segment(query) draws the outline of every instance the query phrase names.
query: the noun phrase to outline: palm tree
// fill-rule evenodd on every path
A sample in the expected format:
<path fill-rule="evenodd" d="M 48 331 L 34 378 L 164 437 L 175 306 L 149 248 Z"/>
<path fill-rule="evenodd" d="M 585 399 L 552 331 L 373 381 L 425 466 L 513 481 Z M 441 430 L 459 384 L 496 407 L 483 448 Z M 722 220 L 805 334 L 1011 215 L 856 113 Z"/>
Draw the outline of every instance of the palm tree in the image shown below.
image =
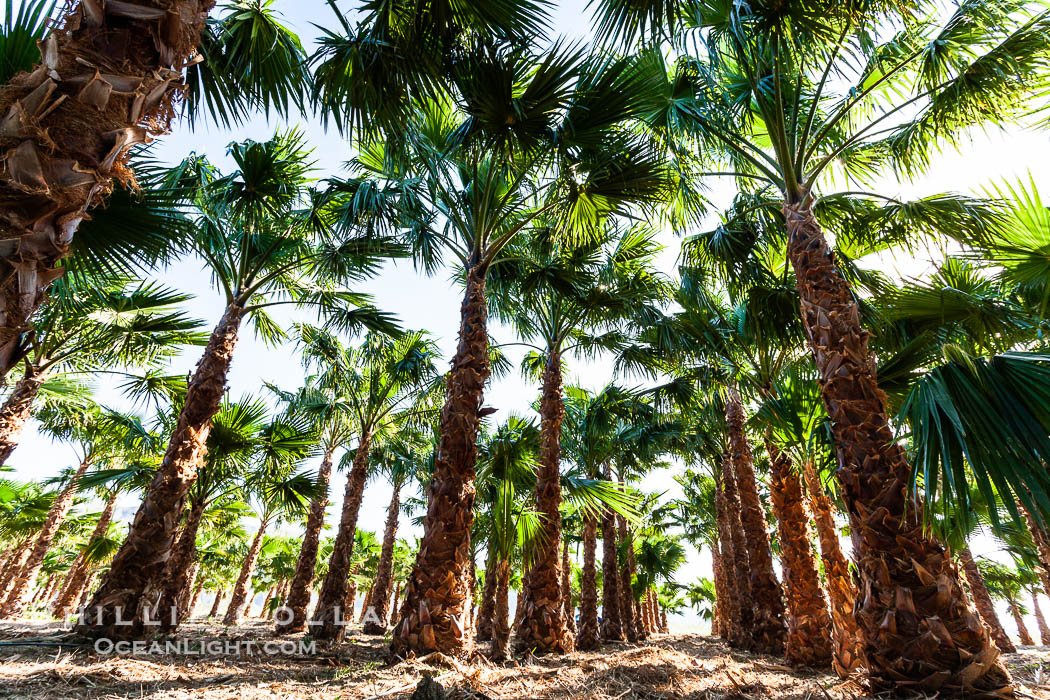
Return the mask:
<path fill-rule="evenodd" d="M 425 399 L 439 384 L 434 364 L 437 354 L 434 344 L 423 332 L 408 332 L 395 339 L 374 332 L 367 334 L 360 348 L 348 349 L 343 347 L 335 336 L 327 333 L 317 334 L 312 339 L 311 357 L 324 362 L 326 381 L 344 381 L 346 387 L 340 390 L 351 406 L 357 440 L 357 447 L 344 455 L 344 462 L 351 462 L 343 501 L 342 512 L 331 559 L 311 621 L 312 635 L 320 639 L 342 639 L 346 627 L 337 624 L 345 601 L 357 520 L 369 470 L 369 450 L 391 436 L 398 430 L 410 427 L 428 408 Z"/>
<path fill-rule="evenodd" d="M 1037 579 L 1033 571 L 1024 567 L 1015 569 L 980 557 L 976 563 L 982 578 L 986 583 L 990 594 L 995 598 L 1006 601 L 1016 625 L 1021 644 L 1025 646 L 1033 646 L 1034 642 L 1024 623 L 1022 615 L 1028 614 L 1021 601 L 1021 597 L 1024 587 Z"/>
<path fill-rule="evenodd" d="M 338 286 L 338 281 L 360 279 L 373 273 L 380 259 L 395 250 L 374 236 L 357 237 L 352 227 L 339 222 L 340 197 L 324 195 L 308 186 L 309 161 L 300 136 L 291 132 L 262 143 L 250 141 L 232 144 L 228 150 L 238 170 L 222 177 L 200 158 L 192 157 L 174 170 L 172 178 L 184 183 L 197 213 L 193 250 L 204 261 L 225 299 L 225 309 L 191 378 L 163 460 L 139 510 L 125 544 L 95 596 L 93 626 L 82 620 L 77 629 L 87 635 L 139 633 L 142 621 L 115 629 L 115 609 L 139 610 L 141 597 L 162 572 L 144 563 L 166 559 L 174 542 L 174 521 L 167 514 L 180 512 L 197 470 L 214 414 L 219 410 L 241 322 L 249 318 L 260 336 L 272 343 L 285 337 L 266 309 L 283 305 L 314 309 L 328 318 L 328 323 L 347 331 L 370 328 L 393 333 L 394 326 L 386 315 L 365 304 L 367 298 Z"/>

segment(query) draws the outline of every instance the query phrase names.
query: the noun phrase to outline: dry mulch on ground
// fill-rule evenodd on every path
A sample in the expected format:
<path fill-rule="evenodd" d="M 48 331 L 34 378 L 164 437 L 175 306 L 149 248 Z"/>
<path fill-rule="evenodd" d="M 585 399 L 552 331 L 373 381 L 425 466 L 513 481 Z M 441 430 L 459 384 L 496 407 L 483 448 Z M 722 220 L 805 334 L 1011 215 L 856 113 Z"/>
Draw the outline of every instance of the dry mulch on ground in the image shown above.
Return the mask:
<path fill-rule="evenodd" d="M 462 699 L 585 698 L 596 700 L 688 698 L 710 700 L 757 698 L 777 700 L 844 700 L 865 697 L 859 685 L 824 674 L 795 672 L 769 657 L 732 651 L 719 641 L 697 635 L 658 635 L 644 645 L 609 644 L 600 651 L 557 657 L 529 657 L 498 666 L 479 656 L 466 663 L 435 655 L 389 665 L 386 661 L 386 641 L 351 633 L 348 641 L 328 649 L 318 643 L 314 655 L 192 656 L 125 656 L 96 654 L 90 647 L 66 646 L 68 635 L 54 625 L 28 623 L 0 625 L 0 698 L 92 699 L 145 697 L 186 700 L 293 698 L 360 700 L 379 698 L 394 700 L 410 697 L 418 682 L 427 674 Z M 1015 679 L 1030 697 L 1050 700 L 1050 651 L 1029 648 L 1008 657 Z M 252 622 L 234 629 L 192 624 L 180 627 L 180 640 L 255 640 L 261 642 L 273 639 L 271 623 Z M 40 641 L 50 646 L 12 646 L 9 641 Z"/>

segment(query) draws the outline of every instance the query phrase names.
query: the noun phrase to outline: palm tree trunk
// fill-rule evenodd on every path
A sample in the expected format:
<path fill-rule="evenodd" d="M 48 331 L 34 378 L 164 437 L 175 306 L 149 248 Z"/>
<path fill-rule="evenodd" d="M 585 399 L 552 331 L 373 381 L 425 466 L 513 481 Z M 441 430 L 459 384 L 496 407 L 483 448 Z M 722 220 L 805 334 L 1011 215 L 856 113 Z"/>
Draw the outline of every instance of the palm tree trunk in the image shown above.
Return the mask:
<path fill-rule="evenodd" d="M 1040 635 L 1040 641 L 1042 646 L 1050 646 L 1050 630 L 1044 617 L 1038 600 L 1038 596 L 1036 590 L 1030 591 L 1033 609 Z"/>
<path fill-rule="evenodd" d="M 563 537 L 562 548 L 561 573 L 561 583 L 563 607 L 563 613 L 566 625 L 570 633 L 576 635 L 576 628 L 574 616 L 575 610 L 572 598 L 571 573 L 572 569 L 569 554 L 569 544 L 568 539 Z"/>
<path fill-rule="evenodd" d="M 207 616 L 208 619 L 214 618 L 218 613 L 221 602 L 224 596 L 224 590 L 220 588 L 216 590 L 212 606 Z"/>
<path fill-rule="evenodd" d="M 246 604 L 250 611 L 251 598 L 249 594 L 251 578 L 255 568 L 262 547 L 264 535 L 268 525 L 267 519 L 262 519 L 243 563 L 222 623 L 227 626 L 237 626 L 245 614 Z"/>
<path fill-rule="evenodd" d="M 158 609 L 162 612 L 160 619 L 162 632 L 172 629 L 170 609 L 179 607 L 179 602 L 190 585 L 190 575 L 196 561 L 196 539 L 207 503 L 202 497 L 193 502 L 169 558 Z M 182 615 L 177 615 L 176 622 L 181 621 Z"/>
<path fill-rule="evenodd" d="M 32 408 L 41 386 L 47 378 L 46 374 L 38 373 L 27 367 L 25 374 L 15 385 L 0 409 L 0 464 L 6 464 L 17 446 L 25 424 L 31 416 Z"/>
<path fill-rule="evenodd" d="M 742 646 L 748 635 L 744 632 L 740 599 L 746 600 L 749 592 L 738 587 L 735 555 L 726 500 L 723 471 L 717 469 L 715 497 L 716 521 L 719 538 L 718 547 L 712 547 L 713 561 L 717 561 L 719 565 L 715 568 L 716 582 L 716 605 L 718 630 L 722 637 L 733 646 Z M 719 571 L 722 583 L 719 589 Z M 718 556 L 713 555 L 718 550 Z"/>
<path fill-rule="evenodd" d="M 17 74 L 4 86 L 0 107 L 5 126 L 0 137 L 0 151 L 7 153 L 5 172 L 0 182 L 0 227 L 4 239 L 17 241 L 0 261 L 0 377 L 5 376 L 24 354 L 29 318 L 43 300 L 50 283 L 64 271 L 56 263 L 68 255 L 75 232 L 92 207 L 99 205 L 111 190 L 113 178 L 131 179 L 125 164 L 128 149 L 166 131 L 174 113 L 174 101 L 182 88 L 181 72 L 191 61 L 213 3 L 208 0 L 168 0 L 164 2 L 78 3 L 41 44 L 42 62 L 33 71 Z"/>
<path fill-rule="evenodd" d="M 496 573 L 497 559 L 495 544 L 490 541 L 486 564 L 485 577 L 485 584 L 483 589 L 481 606 L 477 617 L 476 632 L 476 641 L 481 642 L 491 641 L 493 619 L 495 612 L 497 577 Z"/>
<path fill-rule="evenodd" d="M 272 600 L 275 594 L 276 585 L 268 588 L 260 611 L 258 617 L 263 618 L 267 618 L 267 609 L 271 600 Z"/>
<path fill-rule="evenodd" d="M 149 486 L 124 542 L 89 605 L 90 615 L 80 619 L 75 632 L 85 636 L 123 639 L 141 637 L 144 629 L 140 605 L 159 588 L 167 567 L 160 565 L 170 557 L 186 496 L 197 476 L 197 470 L 204 454 L 212 418 L 220 407 L 244 309 L 230 304 L 213 332 L 188 387 L 184 403 L 161 464 Z M 118 607 L 126 617 L 134 610 L 133 625 L 118 625 Z"/>
<path fill-rule="evenodd" d="M 357 622 L 362 622 L 368 610 L 372 605 L 372 599 L 374 588 L 374 586 L 367 588 L 363 601 L 362 608 Z"/>
<path fill-rule="evenodd" d="M 660 608 L 661 624 L 661 632 L 665 634 L 669 633 L 668 617 L 666 608 Z"/>
<path fill-rule="evenodd" d="M 973 558 L 969 547 L 959 550 L 959 559 L 977 610 L 982 620 L 989 629 L 993 639 L 998 648 L 1005 653 L 1015 653 L 1016 649 L 1006 632 L 996 614 L 993 602 L 985 581 Z"/>
<path fill-rule="evenodd" d="M 181 624 L 187 617 L 190 611 L 190 602 L 193 596 L 194 588 L 200 568 L 200 562 L 195 559 L 189 567 L 189 571 L 186 577 L 185 586 L 177 599 L 176 616 L 177 623 Z M 161 611 L 168 612 L 163 607 Z M 167 614 L 169 621 L 171 616 Z"/>
<path fill-rule="evenodd" d="M 344 606 L 345 610 L 344 620 L 347 624 L 352 621 L 357 593 L 357 582 L 352 578 L 348 580 L 347 587 L 347 593 Z"/>
<path fill-rule="evenodd" d="M 1032 538 L 1036 546 L 1037 557 L 1040 565 L 1037 570 L 1046 595 L 1050 596 L 1050 540 L 1047 536 L 1046 530 L 1040 523 L 1035 520 L 1029 510 L 1019 503 L 1019 507 L 1024 515 Z"/>
<path fill-rule="evenodd" d="M 398 604 L 400 600 L 402 585 L 400 579 L 396 586 L 393 599 L 393 603 L 391 607 L 391 625 L 394 626 L 399 622 L 398 615 L 399 608 Z"/>
<path fill-rule="evenodd" d="M 585 513 L 583 536 L 584 554 L 580 585 L 580 622 L 576 642 L 577 650 L 593 650 L 600 646 L 600 635 L 597 606 L 596 551 L 597 521 L 593 515 Z"/>
<path fill-rule="evenodd" d="M 750 565 L 751 597 L 754 619 L 751 631 L 754 651 L 778 655 L 784 652 L 785 633 L 783 592 L 774 572 L 764 509 L 759 498 L 751 450 L 744 432 L 744 412 L 739 394 L 735 387 L 729 387 L 725 408 L 730 457 L 734 472 L 740 505 L 741 518 Z"/>
<path fill-rule="evenodd" d="M 28 600 L 31 585 L 39 570 L 47 553 L 50 548 L 59 529 L 73 504 L 80 480 L 90 464 L 90 457 L 85 457 L 81 462 L 76 472 L 62 490 L 50 508 L 40 531 L 29 555 L 13 583 L 0 613 L 0 617 L 15 617 L 21 614 Z"/>
<path fill-rule="evenodd" d="M 627 640 L 631 642 L 636 642 L 643 638 L 640 621 L 636 613 L 636 604 L 632 588 L 632 576 L 633 572 L 631 562 L 633 551 L 633 546 L 622 544 L 631 540 L 628 536 L 626 522 L 623 516 L 617 516 L 618 540 L 621 546 L 627 546 L 629 553 L 624 559 L 619 568 L 618 582 L 619 586 L 620 609 L 622 616 L 622 622 Z"/>
<path fill-rule="evenodd" d="M 1029 633 L 1021 615 L 1018 604 L 1014 600 L 1009 600 L 1008 605 L 1017 627 L 1021 645 L 1024 646 L 1030 646 L 1034 645 L 1034 641 Z"/>
<path fill-rule="evenodd" d="M 0 606 L 5 601 L 21 570 L 28 558 L 36 538 L 29 537 L 24 540 L 16 549 L 7 562 L 5 571 L 2 581 L 0 581 Z"/>
<path fill-rule="evenodd" d="M 560 509 L 561 497 L 560 468 L 560 444 L 564 407 L 562 396 L 561 360 L 559 352 L 551 351 L 542 377 L 542 391 L 539 410 L 541 421 L 541 457 L 536 482 L 536 506 L 541 522 L 542 533 L 536 543 L 533 563 L 524 588 L 523 616 L 517 631 L 516 647 L 520 650 L 530 649 L 535 653 L 568 653 L 574 650 L 575 640 L 565 621 L 559 552 L 562 533 Z"/>
<path fill-rule="evenodd" d="M 368 452 L 372 436 L 368 433 L 361 435 L 344 493 L 340 522 L 329 563 L 329 568 L 321 588 L 310 626 L 311 634 L 318 639 L 339 641 L 344 637 L 345 625 L 352 621 L 353 609 L 343 610 L 347 595 L 347 582 L 349 578 L 358 518 L 368 472 Z"/>
<path fill-rule="evenodd" d="M 869 680 L 873 691 L 908 689 L 967 694 L 993 691 L 1005 696 L 1012 694 L 1010 677 L 986 628 L 969 608 L 959 577 L 946 549 L 923 528 L 920 504 L 909 498 L 911 466 L 890 427 L 868 343 L 869 334 L 862 328 L 856 303 L 813 214 L 813 199 L 808 195 L 785 203 L 789 258 L 794 269 L 801 300 L 802 322 L 817 366 L 823 401 L 829 416 L 838 453 L 838 476 L 851 521 L 855 556 L 861 582 L 857 615 Z"/>
<path fill-rule="evenodd" d="M 731 627 L 730 644 L 749 650 L 753 645 L 754 608 L 751 604 L 751 583 L 749 555 L 741 522 L 740 505 L 734 470 L 727 454 L 721 472 L 725 507 L 732 547 L 732 559 L 729 580 L 735 586 L 736 594 L 739 604 L 737 612 L 740 626 Z"/>
<path fill-rule="evenodd" d="M 496 578 L 497 582 L 495 599 L 494 614 L 492 625 L 492 643 L 490 657 L 496 661 L 506 660 L 510 632 L 509 605 L 510 561 L 502 558 L 496 564 Z"/>
<path fill-rule="evenodd" d="M 485 269 L 475 264 L 467 273 L 465 296 L 462 304 L 458 346 L 447 379 L 446 402 L 441 414 L 439 447 L 436 454 L 433 476 L 428 491 L 428 507 L 419 552 L 407 584 L 398 625 L 394 630 L 391 650 L 394 656 L 403 657 L 410 651 L 420 655 L 434 651 L 456 654 L 463 652 L 468 641 L 463 631 L 462 618 L 466 594 L 456 576 L 470 556 L 469 536 L 473 520 L 474 481 L 478 433 L 484 386 L 490 372 L 487 335 L 487 308 L 485 296 Z"/>
<path fill-rule="evenodd" d="M 603 512 L 601 522 L 603 550 L 602 568 L 603 572 L 602 613 L 601 627 L 600 631 L 602 640 L 609 641 L 622 641 L 626 638 L 622 616 L 617 556 L 617 532 L 615 514 L 606 508 Z M 607 462 L 604 466 L 604 478 L 611 482 L 611 467 Z"/>
<path fill-rule="evenodd" d="M 785 593 L 788 607 L 788 627 L 785 648 L 786 659 L 793 667 L 831 668 L 833 654 L 832 623 L 827 601 L 822 590 L 812 548 L 801 482 L 790 460 L 768 436 L 765 443 L 770 460 L 770 492 L 773 511 L 778 522 Z"/>
<path fill-rule="evenodd" d="M 291 617 L 285 621 L 286 615 L 279 616 L 275 632 L 282 634 L 299 632 L 305 630 L 319 545 L 320 534 L 324 526 L 325 510 L 328 504 L 328 486 L 333 463 L 335 445 L 333 441 L 326 447 L 318 474 L 319 495 L 312 500 L 305 528 L 303 541 L 285 605 L 291 610 Z"/>
<path fill-rule="evenodd" d="M 106 534 L 111 523 L 116 501 L 120 492 L 114 489 L 107 500 L 102 513 L 85 547 L 80 550 L 65 579 L 62 589 L 52 607 L 52 615 L 57 618 L 65 618 L 72 612 L 74 603 L 78 601 L 88 576 L 88 570 L 85 562 L 86 554 L 92 544 L 99 538 Z"/>
<path fill-rule="evenodd" d="M 390 597 L 392 590 L 393 559 L 400 508 L 400 484 L 394 484 L 393 491 L 386 518 L 383 543 L 374 586 L 376 592 L 371 603 L 377 620 L 370 620 L 365 623 L 363 630 L 365 634 L 381 635 L 386 633 L 388 618 Z"/>
<path fill-rule="evenodd" d="M 198 602 L 204 585 L 204 576 L 198 576 L 192 595 L 190 597 L 180 621 L 186 620 L 191 618 Z"/>
<path fill-rule="evenodd" d="M 712 563 L 712 570 L 715 589 L 715 598 L 713 606 L 710 633 L 712 637 L 719 636 L 725 639 L 726 635 L 725 610 L 725 600 L 731 594 L 725 581 L 725 574 L 718 543 L 712 543 L 711 549 Z"/>

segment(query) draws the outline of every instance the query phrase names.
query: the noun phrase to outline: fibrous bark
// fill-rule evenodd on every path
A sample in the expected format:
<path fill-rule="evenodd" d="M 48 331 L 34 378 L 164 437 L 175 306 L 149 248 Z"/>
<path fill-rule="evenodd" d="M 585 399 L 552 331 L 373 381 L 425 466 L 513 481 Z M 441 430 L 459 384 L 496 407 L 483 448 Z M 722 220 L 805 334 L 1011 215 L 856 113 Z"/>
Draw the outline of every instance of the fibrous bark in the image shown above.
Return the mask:
<path fill-rule="evenodd" d="M 406 586 L 399 622 L 394 631 L 391 650 L 395 656 L 404 657 L 410 650 L 420 655 L 434 651 L 457 654 L 464 652 L 469 643 L 463 630 L 462 621 L 466 592 L 456 577 L 471 556 L 469 538 L 473 519 L 474 483 L 478 433 L 484 386 L 489 374 L 485 269 L 476 264 L 467 273 L 457 350 L 447 377 L 446 401 L 441 414 L 439 446 L 435 458 L 434 471 L 428 491 L 428 506 L 419 552 Z"/>
<path fill-rule="evenodd" d="M 609 510 L 603 510 L 601 523 L 603 551 L 602 568 L 603 578 L 601 638 L 606 641 L 622 641 L 626 638 L 622 622 L 617 552 L 617 532 L 615 514 Z M 611 481 L 611 467 L 606 463 L 604 476 L 607 481 Z"/>
<path fill-rule="evenodd" d="M 492 621 L 495 613 L 496 579 L 496 570 L 497 558 L 495 545 L 490 542 L 486 563 L 485 576 L 485 583 L 482 593 L 482 600 L 475 627 L 476 633 L 476 641 L 481 642 L 491 641 L 492 635 Z"/>
<path fill-rule="evenodd" d="M 1000 650 L 1006 653 L 1016 653 L 1016 648 L 1010 639 L 997 616 L 992 599 L 984 579 L 973 558 L 971 551 L 967 547 L 959 550 L 959 559 L 977 610 L 983 621 L 988 627 L 993 639 Z"/>
<path fill-rule="evenodd" d="M 569 553 L 569 543 L 567 538 L 563 538 L 562 546 L 561 579 L 563 610 L 564 618 L 568 629 L 574 636 L 576 633 L 576 628 L 574 616 L 575 611 L 572 600 L 571 575 L 572 568 Z"/>
<path fill-rule="evenodd" d="M 730 460 L 727 454 L 720 472 L 724 495 L 725 510 L 731 544 L 732 560 L 728 574 L 728 579 L 736 588 L 736 596 L 739 603 L 737 611 L 739 625 L 730 627 L 730 644 L 749 650 L 753 644 L 752 630 L 754 622 L 754 612 L 751 603 L 751 584 L 749 555 L 741 523 L 740 506 L 734 471 Z"/>
<path fill-rule="evenodd" d="M 1040 565 L 1037 570 L 1046 595 L 1050 596 L 1050 540 L 1047 536 L 1046 528 L 1032 516 L 1031 512 L 1024 506 L 1018 502 L 1019 507 L 1024 515 L 1031 535 L 1036 547 L 1037 556 Z"/>
<path fill-rule="evenodd" d="M 723 472 L 719 469 L 716 474 L 716 487 L 715 496 L 716 520 L 720 546 L 712 548 L 713 554 L 717 549 L 720 554 L 712 559 L 718 563 L 715 569 L 716 583 L 716 596 L 718 631 L 732 646 L 741 646 L 748 637 L 744 630 L 741 615 L 741 594 L 746 595 L 747 591 L 740 591 L 737 586 L 736 562 L 726 500 Z"/>
<path fill-rule="evenodd" d="M 81 549 L 70 568 L 59 594 L 52 607 L 52 615 L 57 618 L 63 618 L 69 615 L 73 610 L 73 606 L 79 599 L 88 577 L 88 571 L 85 561 L 86 553 L 93 543 L 108 532 L 119 491 L 113 490 L 107 500 L 101 515 L 85 547 Z"/>
<path fill-rule="evenodd" d="M 16 579 L 31 551 L 35 538 L 30 537 L 25 539 L 16 549 L 11 556 L 6 564 L 6 569 L 0 582 L 0 606 L 5 601 Z"/>
<path fill-rule="evenodd" d="M 1037 593 L 1034 590 L 1030 592 L 1033 609 L 1040 635 L 1041 646 L 1050 646 L 1050 630 L 1044 617 L 1038 599 Z"/>
<path fill-rule="evenodd" d="M 374 587 L 375 593 L 371 601 L 372 607 L 380 622 L 370 620 L 365 623 L 363 630 L 365 634 L 386 634 L 389 609 L 389 605 L 392 588 L 393 559 L 400 508 L 400 486 L 395 484 L 388 509 L 383 542 Z"/>
<path fill-rule="evenodd" d="M 215 617 L 218 613 L 220 606 L 225 594 L 224 589 L 217 589 L 215 592 L 215 597 L 211 608 L 206 617 L 209 619 Z"/>
<path fill-rule="evenodd" d="M 509 603 L 510 561 L 500 558 L 496 566 L 496 587 L 494 613 L 492 624 L 492 640 L 490 656 L 493 660 L 500 661 L 506 659 L 510 634 Z"/>
<path fill-rule="evenodd" d="M 722 559 L 718 543 L 713 543 L 711 547 L 713 582 L 715 587 L 715 599 L 712 610 L 711 629 L 711 636 L 720 636 L 724 639 L 726 635 L 725 628 L 726 608 L 726 599 L 730 594 L 725 581 Z"/>
<path fill-rule="evenodd" d="M 331 444 L 326 447 L 318 473 L 319 494 L 312 500 L 305 528 L 303 541 L 285 605 L 292 611 L 290 618 L 286 615 L 278 616 L 276 630 L 278 634 L 299 632 L 305 630 L 321 532 L 324 526 L 325 510 L 328 504 L 328 487 L 333 461 L 335 446 Z"/>
<path fill-rule="evenodd" d="M 625 542 L 631 543 L 627 547 L 629 553 L 620 564 L 618 575 L 621 620 L 627 640 L 635 643 L 644 637 L 641 628 L 641 622 L 636 613 L 636 602 L 632 588 L 633 568 L 630 563 L 633 558 L 633 540 L 629 538 L 626 522 L 623 516 L 617 516 L 618 539 L 621 544 Z"/>
<path fill-rule="evenodd" d="M 164 613 L 160 616 L 161 630 L 166 631 L 172 629 L 171 615 L 166 613 L 179 605 L 179 600 L 189 584 L 191 568 L 196 562 L 196 539 L 206 506 L 206 501 L 202 497 L 192 504 L 171 553 L 166 568 L 158 610 Z M 176 616 L 176 621 L 180 621 L 180 617 Z"/>
<path fill-rule="evenodd" d="M 740 514 L 750 566 L 750 590 L 754 619 L 751 633 L 754 650 L 764 653 L 783 654 L 786 635 L 783 592 L 774 572 L 764 509 L 759 498 L 751 450 L 744 432 L 744 413 L 740 397 L 735 387 L 730 387 L 727 393 L 726 415 L 730 462 L 733 466 L 740 506 Z"/>
<path fill-rule="evenodd" d="M 1010 599 L 1008 606 L 1013 617 L 1017 628 L 1021 645 L 1026 646 L 1030 646 L 1034 645 L 1034 641 L 1029 633 L 1021 615 L 1018 604 L 1014 601 Z"/>
<path fill-rule="evenodd" d="M 129 529 L 128 535 L 112 562 L 109 570 L 88 606 L 89 610 L 75 628 L 80 635 L 118 639 L 141 637 L 144 628 L 141 604 L 159 597 L 161 583 L 172 548 L 187 494 L 197 476 L 197 470 L 203 458 L 212 419 L 220 407 L 244 309 L 231 304 L 214 330 L 187 388 L 186 398 L 164 456 Z M 133 615 L 131 626 L 115 624 L 122 613 L 125 620 Z"/>
<path fill-rule="evenodd" d="M 203 577 L 198 577 L 192 593 L 189 597 L 184 608 L 180 608 L 180 622 L 190 618 L 195 610 L 198 601 L 203 590 L 204 582 Z"/>
<path fill-rule="evenodd" d="M 861 326 L 858 309 L 813 213 L 813 200 L 807 192 L 803 198 L 784 202 L 788 239 L 788 255 L 796 276 L 803 326 L 817 367 L 823 401 L 830 419 L 838 455 L 837 475 L 848 510 L 861 586 L 856 610 L 870 685 L 875 692 L 912 690 L 976 695 L 982 693 L 1012 698 L 1011 679 L 986 628 L 969 607 L 956 570 L 946 550 L 923 529 L 921 504 L 909 498 L 911 467 L 890 426 L 885 407 L 885 396 L 878 387 L 875 361 L 868 348 L 868 334 Z"/>
<path fill-rule="evenodd" d="M 574 650 L 575 638 L 565 623 L 559 549 L 562 534 L 560 508 L 561 499 L 560 460 L 561 427 L 564 416 L 560 354 L 551 351 L 542 378 L 542 392 L 539 409 L 541 420 L 541 452 L 536 481 L 536 507 L 541 523 L 542 533 L 535 545 L 534 560 L 525 584 L 522 620 L 517 629 L 516 646 L 518 650 L 529 650 L 535 653 L 567 653 Z"/>
<path fill-rule="evenodd" d="M 766 446 L 770 461 L 770 491 L 773 510 L 778 522 L 785 595 L 788 609 L 788 627 L 784 654 L 789 664 L 796 667 L 827 668 L 832 665 L 832 622 L 813 554 L 801 482 L 789 458 L 767 437 Z"/>
<path fill-rule="evenodd" d="M 200 561 L 195 558 L 189 568 L 189 572 L 185 580 L 185 586 L 177 601 L 177 611 L 176 620 L 180 624 L 187 618 L 191 610 L 191 602 L 195 592 L 199 592 L 199 588 L 195 586 L 200 568 Z M 159 610 L 164 610 L 163 606 Z"/>
<path fill-rule="evenodd" d="M 111 190 L 114 178 L 130 187 L 134 177 L 126 165 L 127 150 L 167 131 L 174 113 L 174 102 L 183 86 L 183 69 L 193 60 L 212 0 L 131 0 L 103 2 L 83 0 L 70 9 L 40 45 L 42 60 L 32 71 L 17 74 L 0 91 L 0 146 L 5 164 L 0 172 L 0 297 L 0 377 L 4 376 L 28 350 L 30 317 L 42 301 L 51 282 L 63 273 L 58 263 L 68 255 L 77 227 Z"/>
<path fill-rule="evenodd" d="M 73 504 L 80 480 L 90 464 L 90 459 L 86 457 L 81 461 L 76 472 L 63 488 L 49 509 L 42 527 L 26 560 L 14 581 L 0 612 L 1 617 L 15 617 L 21 614 L 30 596 L 31 586 L 58 531 Z"/>
<path fill-rule="evenodd" d="M 580 622 L 576 642 L 577 648 L 581 650 L 594 650 L 600 645 L 600 636 L 597 605 L 596 556 L 596 540 L 597 522 L 593 515 L 585 514 L 583 535 L 584 555 L 580 586 Z"/>
<path fill-rule="evenodd" d="M 269 523 L 264 518 L 259 526 L 244 560 L 222 623 L 227 626 L 237 626 L 245 614 L 245 606 L 250 609 L 251 599 L 249 595 L 251 580 L 262 547 L 265 531 Z"/>
<path fill-rule="evenodd" d="M 346 624 L 352 621 L 353 609 L 343 609 L 347 595 L 347 583 L 351 570 L 351 563 L 359 513 L 368 472 L 368 452 L 372 435 L 361 435 L 348 478 L 343 500 L 341 518 L 330 558 L 328 571 L 322 585 L 310 625 L 310 634 L 319 639 L 339 641 L 344 637 Z"/>
<path fill-rule="evenodd" d="M 42 385 L 46 379 L 46 375 L 37 373 L 27 367 L 25 375 L 15 385 L 0 409 L 0 464 L 6 464 L 16 447 L 25 424 L 31 416 L 32 407 Z"/>

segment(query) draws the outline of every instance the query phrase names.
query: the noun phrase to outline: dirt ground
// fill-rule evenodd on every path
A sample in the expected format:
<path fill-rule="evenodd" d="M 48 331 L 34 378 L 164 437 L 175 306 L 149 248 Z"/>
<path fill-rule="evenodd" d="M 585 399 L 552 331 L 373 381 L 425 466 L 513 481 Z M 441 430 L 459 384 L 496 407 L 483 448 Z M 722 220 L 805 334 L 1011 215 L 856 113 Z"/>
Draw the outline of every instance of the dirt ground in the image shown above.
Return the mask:
<path fill-rule="evenodd" d="M 281 698 L 307 698 L 351 700 L 408 698 L 422 677 L 430 675 L 459 699 L 585 698 L 597 700 L 686 698 L 709 700 L 759 698 L 782 700 L 842 700 L 866 697 L 859 685 L 824 674 L 796 673 L 771 658 L 732 651 L 721 643 L 698 635 L 659 635 L 642 645 L 608 645 L 600 651 L 557 657 L 532 657 L 497 666 L 478 656 L 465 664 L 438 655 L 387 665 L 384 639 L 351 633 L 345 643 L 327 649 L 318 643 L 313 653 L 284 653 L 265 643 L 274 641 L 269 623 L 254 621 L 234 629 L 192 624 L 180 628 L 179 641 L 183 648 L 200 650 L 202 641 L 211 647 L 206 654 L 100 654 L 90 647 L 70 646 L 68 634 L 57 626 L 40 623 L 0 624 L 0 698 L 151 698 L 203 700 Z M 1050 700 L 1050 649 L 1030 647 L 1008 658 L 1015 679 L 1028 697 Z"/>

